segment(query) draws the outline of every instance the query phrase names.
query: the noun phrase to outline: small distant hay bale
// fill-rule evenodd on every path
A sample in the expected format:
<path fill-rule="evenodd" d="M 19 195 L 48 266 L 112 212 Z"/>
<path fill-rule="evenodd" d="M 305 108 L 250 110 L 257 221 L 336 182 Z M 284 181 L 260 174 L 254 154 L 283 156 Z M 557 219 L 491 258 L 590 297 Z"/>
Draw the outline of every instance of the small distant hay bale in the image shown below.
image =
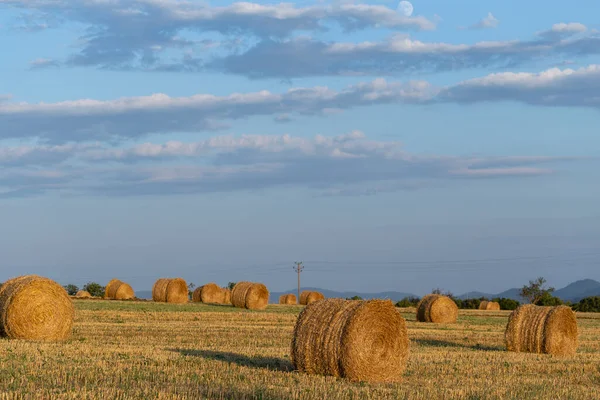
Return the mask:
<path fill-rule="evenodd" d="M 92 297 L 90 293 L 87 291 L 83 290 L 79 290 L 76 294 L 75 297 L 78 298 L 90 298 Z"/>
<path fill-rule="evenodd" d="M 293 294 L 284 294 L 279 297 L 279 304 L 292 305 L 298 304 L 297 303 L 297 297 Z"/>
<path fill-rule="evenodd" d="M 105 299 L 126 300 L 135 298 L 135 294 L 134 291 L 130 285 L 120 280 L 116 279 L 112 279 L 107 285 L 105 289 Z"/>
<path fill-rule="evenodd" d="M 266 286 L 262 283 L 244 282 L 239 282 L 234 287 L 231 294 L 231 301 L 234 306 L 240 308 L 244 308 L 254 310 L 260 310 L 267 307 L 269 298 L 269 292 Z"/>
<path fill-rule="evenodd" d="M 223 304 L 232 305 L 231 296 L 232 291 L 228 288 L 223 288 L 223 292 L 224 296 Z"/>
<path fill-rule="evenodd" d="M 561 356 L 575 355 L 578 345 L 578 331 L 576 315 L 569 306 L 544 307 L 527 304 L 519 307 L 511 313 L 505 332 L 505 343 L 508 351 L 551 354 Z"/>
<path fill-rule="evenodd" d="M 479 306 L 479 310 L 483 310 L 494 311 L 501 310 L 500 305 L 498 302 L 488 301 L 484 301 L 486 300 L 482 301 L 481 302 Z"/>
<path fill-rule="evenodd" d="M 308 305 L 300 314 L 295 325 L 291 347 L 291 359 L 294 366 L 298 371 L 310 374 L 327 375 L 345 378 L 351 381 L 386 382 L 400 382 L 406 366 L 409 350 L 409 342 L 405 320 L 389 300 L 371 300 L 367 301 L 334 299 L 328 299 Z"/>
<path fill-rule="evenodd" d="M 15 339 L 21 339 L 47 341 L 55 341 L 68 339 L 71 335 L 74 317 L 74 309 L 73 304 L 65 289 L 53 280 L 35 275 L 28 275 L 11 279 L 4 283 L 0 289 L 0 334 L 4 337 Z"/>
<path fill-rule="evenodd" d="M 325 299 L 325 297 L 321 292 L 313 291 L 302 291 L 300 295 L 300 304 L 303 305 L 307 305 L 312 303 L 313 302 Z"/>
<path fill-rule="evenodd" d="M 204 303 L 224 304 L 224 296 L 225 298 L 224 290 L 215 283 L 209 283 L 203 286 L 202 285 L 202 290 L 200 294 L 201 300 Z"/>
<path fill-rule="evenodd" d="M 201 302 L 201 294 L 203 286 L 199 286 L 193 291 L 192 296 L 192 302 Z"/>
<path fill-rule="evenodd" d="M 153 287 L 152 294 L 153 301 L 157 302 L 178 303 L 180 304 L 188 302 L 189 298 L 188 290 L 186 281 L 181 278 L 160 278 L 155 283 Z"/>
<path fill-rule="evenodd" d="M 424 297 L 417 306 L 416 315 L 417 321 L 422 322 L 445 323 L 452 323 L 456 322 L 458 315 L 458 308 L 455 302 L 450 298 L 446 296 L 435 294 L 431 294 Z"/>

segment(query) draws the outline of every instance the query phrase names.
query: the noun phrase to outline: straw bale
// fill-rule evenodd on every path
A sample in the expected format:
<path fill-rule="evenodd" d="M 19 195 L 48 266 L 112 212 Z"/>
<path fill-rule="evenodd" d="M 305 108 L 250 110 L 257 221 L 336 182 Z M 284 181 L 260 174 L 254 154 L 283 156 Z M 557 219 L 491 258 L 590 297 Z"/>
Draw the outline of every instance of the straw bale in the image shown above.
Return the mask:
<path fill-rule="evenodd" d="M 87 291 L 83 290 L 79 290 L 76 294 L 75 297 L 78 298 L 90 298 L 92 297 L 90 293 Z"/>
<path fill-rule="evenodd" d="M 297 304 L 297 300 L 296 295 L 292 294 L 283 294 L 285 295 L 281 295 L 279 299 L 279 304 L 292 305 L 293 305 Z"/>
<path fill-rule="evenodd" d="M 153 287 L 153 300 L 157 302 L 178 303 L 187 303 L 189 299 L 187 284 L 182 278 L 161 278 L 156 281 Z"/>
<path fill-rule="evenodd" d="M 575 354 L 578 346 L 578 328 L 575 313 L 568 306 L 546 307 L 536 306 L 531 304 L 527 304 L 519 307 L 511 313 L 505 332 L 505 343 L 508 351 L 552 354 L 560 356 L 567 356 Z"/>
<path fill-rule="evenodd" d="M 123 300 L 127 300 L 135 298 L 135 294 L 134 291 L 130 285 L 124 282 L 117 279 L 112 279 L 107 286 L 105 292 L 105 298 L 110 299 Z"/>
<path fill-rule="evenodd" d="M 302 291 L 300 295 L 300 304 L 305 305 L 307 305 L 313 302 L 324 299 L 324 295 L 320 292 L 314 291 Z"/>
<path fill-rule="evenodd" d="M 482 301 L 481 302 L 479 306 L 479 310 L 491 310 L 493 311 L 500 310 L 500 305 L 498 302 L 488 301 L 484 301 L 486 300 Z"/>
<path fill-rule="evenodd" d="M 223 289 L 214 283 L 208 283 L 202 287 L 201 295 L 201 301 L 204 303 L 211 303 L 220 304 L 224 303 L 224 297 L 225 295 Z"/>
<path fill-rule="evenodd" d="M 223 300 L 223 304 L 231 305 L 232 304 L 231 297 L 231 290 L 228 288 L 223 288 L 223 293 L 224 297 Z"/>
<path fill-rule="evenodd" d="M 266 286 L 260 283 L 246 282 L 238 282 L 232 290 L 231 298 L 232 304 L 236 307 L 257 310 L 264 309 L 268 304 L 269 296 L 269 292 Z"/>
<path fill-rule="evenodd" d="M 445 323 L 452 323 L 456 322 L 458 315 L 458 308 L 455 302 L 450 298 L 446 296 L 435 294 L 431 294 L 424 297 L 417 306 L 416 315 L 417 321 L 422 322 Z"/>
<path fill-rule="evenodd" d="M 192 302 L 201 302 L 201 294 L 203 286 L 199 286 L 193 291 L 192 296 Z"/>
<path fill-rule="evenodd" d="M 74 309 L 73 304 L 64 288 L 53 280 L 35 275 L 28 275 L 12 279 L 4 283 L 0 289 L 0 334 L 5 337 L 16 339 L 23 339 L 49 341 L 63 340 L 71 337 L 74 317 Z"/>
<path fill-rule="evenodd" d="M 308 304 L 300 314 L 295 325 L 291 347 L 291 360 L 297 370 L 309 374 L 328 375 L 345 378 L 351 381 L 386 382 L 399 382 L 405 369 L 409 350 L 409 342 L 405 321 L 390 301 L 378 300 L 360 301 L 354 300 L 328 299 Z"/>

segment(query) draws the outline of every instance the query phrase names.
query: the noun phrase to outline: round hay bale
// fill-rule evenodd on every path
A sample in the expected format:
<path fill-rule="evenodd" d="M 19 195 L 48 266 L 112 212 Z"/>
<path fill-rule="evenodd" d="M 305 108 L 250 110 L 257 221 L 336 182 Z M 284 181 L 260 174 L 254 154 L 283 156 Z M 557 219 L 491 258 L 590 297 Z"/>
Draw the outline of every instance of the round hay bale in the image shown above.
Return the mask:
<path fill-rule="evenodd" d="M 486 310 L 490 311 L 491 310 L 493 311 L 500 310 L 500 305 L 498 302 L 488 301 L 484 301 L 486 300 L 482 301 L 481 302 L 479 306 L 479 310 Z"/>
<path fill-rule="evenodd" d="M 269 296 L 269 292 L 266 286 L 260 283 L 246 282 L 238 282 L 232 290 L 231 299 L 232 303 L 235 307 L 256 310 L 264 309 L 268 304 Z"/>
<path fill-rule="evenodd" d="M 75 297 L 78 298 L 90 298 L 92 297 L 90 293 L 87 291 L 83 290 L 79 290 L 76 294 Z"/>
<path fill-rule="evenodd" d="M 201 295 L 201 300 L 203 303 L 207 303 L 222 304 L 224 301 L 224 297 L 225 295 L 223 289 L 214 283 L 208 283 L 202 287 Z"/>
<path fill-rule="evenodd" d="M 223 304 L 227 304 L 230 305 L 232 304 L 231 299 L 231 290 L 228 288 L 223 288 L 223 293 L 224 297 L 223 300 Z"/>
<path fill-rule="evenodd" d="M 105 298 L 109 299 L 122 300 L 127 300 L 135 298 L 135 294 L 134 291 L 130 285 L 124 282 L 117 279 L 112 279 L 106 287 L 105 294 Z"/>
<path fill-rule="evenodd" d="M 310 374 L 328 375 L 345 378 L 351 381 L 386 382 L 397 382 L 401 380 L 407 361 L 409 349 L 409 342 L 405 320 L 395 308 L 391 301 L 378 300 L 362 301 L 335 299 L 328 299 L 308 305 L 300 314 L 295 325 L 291 347 L 291 359 L 294 366 L 298 371 Z"/>
<path fill-rule="evenodd" d="M 192 296 L 192 302 L 201 302 L 201 294 L 203 286 L 199 286 L 193 291 Z"/>
<path fill-rule="evenodd" d="M 431 294 L 424 297 L 417 306 L 416 315 L 417 321 L 422 322 L 445 323 L 452 323 L 456 322 L 458 315 L 458 308 L 455 302 L 450 298 L 446 296 L 435 294 Z"/>
<path fill-rule="evenodd" d="M 295 295 L 293 294 L 284 294 L 279 297 L 279 304 L 292 305 L 298 304 L 297 303 L 297 299 Z"/>
<path fill-rule="evenodd" d="M 50 341 L 63 340 L 69 338 L 72 332 L 74 316 L 74 309 L 73 304 L 64 288 L 53 280 L 35 275 L 16 277 L 4 283 L 0 289 L 0 334 L 7 338 Z"/>
<path fill-rule="evenodd" d="M 189 298 L 187 283 L 181 278 L 161 278 L 156 281 L 153 287 L 152 293 L 153 295 L 153 301 L 157 302 L 178 303 L 180 304 L 188 302 Z"/>
<path fill-rule="evenodd" d="M 578 345 L 578 331 L 576 315 L 569 306 L 544 307 L 527 304 L 519 307 L 511 313 L 505 332 L 505 343 L 508 351 L 552 354 L 562 356 L 575 355 Z"/>
<path fill-rule="evenodd" d="M 324 295 L 320 292 L 314 291 L 302 291 L 300 295 L 300 304 L 303 305 L 307 305 L 312 303 L 313 302 L 325 299 Z"/>

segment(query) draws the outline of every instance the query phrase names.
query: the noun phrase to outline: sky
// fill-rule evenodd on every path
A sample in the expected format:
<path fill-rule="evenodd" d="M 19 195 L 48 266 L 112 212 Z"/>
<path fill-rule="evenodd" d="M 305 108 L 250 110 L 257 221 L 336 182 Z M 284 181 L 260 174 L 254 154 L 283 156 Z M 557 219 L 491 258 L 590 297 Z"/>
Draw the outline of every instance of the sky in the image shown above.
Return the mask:
<path fill-rule="evenodd" d="M 271 291 L 291 290 L 296 284 L 293 262 L 303 261 L 302 286 L 369 292 L 392 290 L 424 295 L 436 287 L 457 294 L 473 290 L 497 293 L 543 275 L 557 289 L 581 278 L 600 279 L 600 19 L 600 2 L 581 0 L 568 6 L 553 0 L 370 1 L 235 2 L 184 0 L 0 0 L 0 254 L 0 280 L 34 272 L 67 285 L 121 278 L 138 290 L 150 290 L 156 278 L 179 276 L 196 285 L 246 280 L 265 282 Z"/>

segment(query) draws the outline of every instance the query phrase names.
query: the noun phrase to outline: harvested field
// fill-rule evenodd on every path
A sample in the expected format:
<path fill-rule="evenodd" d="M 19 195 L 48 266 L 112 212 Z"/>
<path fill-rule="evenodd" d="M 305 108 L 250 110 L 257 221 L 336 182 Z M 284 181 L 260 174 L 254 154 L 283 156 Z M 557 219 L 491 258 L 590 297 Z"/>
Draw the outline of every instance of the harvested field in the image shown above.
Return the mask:
<path fill-rule="evenodd" d="M 0 374 L 0 398 L 110 399 L 194 399 L 198 398 L 237 399 L 405 399 L 501 399 L 554 398 L 589 399 L 596 398 L 600 385 L 600 314 L 578 314 L 579 346 L 576 355 L 565 359 L 547 355 L 507 352 L 504 343 L 504 332 L 510 311 L 460 311 L 457 323 L 449 325 L 415 323 L 414 309 L 399 309 L 407 323 L 410 351 L 403 382 L 396 384 L 363 384 L 324 376 L 300 374 L 292 371 L 289 354 L 294 325 L 302 306 L 270 305 L 263 311 L 250 311 L 229 306 L 194 303 L 182 304 L 124 301 L 97 301 L 73 300 L 76 310 L 73 336 L 65 342 L 46 343 L 0 340 L 0 354 L 3 364 Z"/>

